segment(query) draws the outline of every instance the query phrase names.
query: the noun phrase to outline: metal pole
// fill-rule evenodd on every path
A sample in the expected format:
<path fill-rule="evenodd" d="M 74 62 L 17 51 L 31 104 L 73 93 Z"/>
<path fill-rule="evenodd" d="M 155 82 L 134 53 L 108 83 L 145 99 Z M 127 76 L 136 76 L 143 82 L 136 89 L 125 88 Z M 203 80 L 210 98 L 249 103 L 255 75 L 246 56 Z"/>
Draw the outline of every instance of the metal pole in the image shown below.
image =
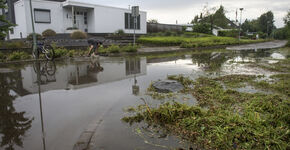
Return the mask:
<path fill-rule="evenodd" d="M 30 3 L 30 7 L 31 19 L 32 27 L 33 41 L 33 53 L 35 54 L 36 58 L 37 59 L 38 59 L 38 55 L 36 51 L 36 37 L 34 23 L 33 13 L 32 8 L 32 4 L 31 0 L 29 1 Z"/>
<path fill-rule="evenodd" d="M 241 38 L 241 27 L 242 23 L 241 25 L 242 19 L 242 14 L 243 8 L 240 8 L 241 14 L 240 15 L 240 19 L 239 32 L 239 42 Z"/>
<path fill-rule="evenodd" d="M 136 43 L 136 30 L 135 32 L 136 28 L 136 16 L 134 16 L 134 46 Z"/>

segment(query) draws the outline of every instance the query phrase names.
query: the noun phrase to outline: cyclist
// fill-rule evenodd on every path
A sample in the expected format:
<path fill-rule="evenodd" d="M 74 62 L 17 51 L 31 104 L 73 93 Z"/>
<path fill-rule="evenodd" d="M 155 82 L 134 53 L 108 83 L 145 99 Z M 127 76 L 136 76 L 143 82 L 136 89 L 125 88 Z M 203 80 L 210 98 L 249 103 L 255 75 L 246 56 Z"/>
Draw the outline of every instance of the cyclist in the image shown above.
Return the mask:
<path fill-rule="evenodd" d="M 89 39 L 88 42 L 90 46 L 89 52 L 88 52 L 87 56 L 91 56 L 92 54 L 95 55 L 99 55 L 98 52 L 99 47 L 102 45 L 102 42 L 99 41 L 94 39 Z"/>

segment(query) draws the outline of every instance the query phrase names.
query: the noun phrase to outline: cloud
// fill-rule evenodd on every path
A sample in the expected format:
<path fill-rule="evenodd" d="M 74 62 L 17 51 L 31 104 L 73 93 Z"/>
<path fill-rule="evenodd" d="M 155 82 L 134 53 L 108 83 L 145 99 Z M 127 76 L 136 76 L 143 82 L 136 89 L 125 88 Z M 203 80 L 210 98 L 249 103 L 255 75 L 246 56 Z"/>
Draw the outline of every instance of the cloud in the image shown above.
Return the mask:
<path fill-rule="evenodd" d="M 290 4 L 290 0 L 133 0 L 135 1 L 129 0 L 76 0 L 77 1 L 83 1 L 92 2 L 104 5 L 108 5 L 113 6 L 127 8 L 131 5 L 139 5 L 141 9 L 147 11 L 148 15 L 148 19 L 156 19 L 160 22 L 165 23 L 175 23 L 177 19 L 179 23 L 188 23 L 193 19 L 195 15 L 200 13 L 205 5 L 208 4 L 209 7 L 217 7 L 222 4 L 227 11 L 227 17 L 233 20 L 236 18 L 235 14 L 236 8 L 246 8 L 243 12 L 243 20 L 248 19 L 255 19 L 264 13 L 271 10 L 274 14 L 276 27 L 280 27 L 284 26 L 283 22 L 283 18 L 286 14 L 289 9 Z"/>

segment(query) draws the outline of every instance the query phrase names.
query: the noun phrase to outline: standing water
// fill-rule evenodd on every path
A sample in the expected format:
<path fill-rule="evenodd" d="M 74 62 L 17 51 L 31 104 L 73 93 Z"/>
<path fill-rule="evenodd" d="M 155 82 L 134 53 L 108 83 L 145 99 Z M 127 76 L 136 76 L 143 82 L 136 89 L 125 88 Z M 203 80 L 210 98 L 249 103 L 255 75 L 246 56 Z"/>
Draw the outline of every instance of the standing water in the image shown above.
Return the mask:
<path fill-rule="evenodd" d="M 279 59 L 283 59 L 288 56 L 272 51 L 261 51 L 255 52 L 251 51 L 243 52 L 214 52 L 181 54 L 177 56 L 164 56 L 132 57 L 101 57 L 97 59 L 69 59 L 64 61 L 23 63 L 19 64 L 2 64 L 0 67 L 0 90 L 1 94 L 0 125 L 0 149 L 16 149 L 38 150 L 42 149 L 51 150 L 71 150 L 77 142 L 81 134 L 93 120 L 98 120 L 99 124 L 91 140 L 91 149 L 161 149 L 178 148 L 184 143 L 176 137 L 168 135 L 164 135 L 156 136 L 150 131 L 146 134 L 141 133 L 140 129 L 122 122 L 121 119 L 124 115 L 124 108 L 137 105 L 142 104 L 141 97 L 146 97 L 146 90 L 151 83 L 160 79 L 166 79 L 168 75 L 184 74 L 194 79 L 203 76 L 215 76 L 231 74 L 272 74 L 262 69 L 247 66 L 248 63 L 255 63 Z M 189 97 L 184 103 L 195 103 L 194 97 Z"/>

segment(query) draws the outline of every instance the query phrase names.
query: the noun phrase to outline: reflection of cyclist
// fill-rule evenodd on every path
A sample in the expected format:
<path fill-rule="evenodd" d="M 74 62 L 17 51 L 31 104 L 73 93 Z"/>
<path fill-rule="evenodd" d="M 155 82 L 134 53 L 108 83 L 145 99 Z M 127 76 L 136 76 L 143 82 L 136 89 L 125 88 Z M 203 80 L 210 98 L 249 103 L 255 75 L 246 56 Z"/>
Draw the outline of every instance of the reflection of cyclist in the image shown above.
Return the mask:
<path fill-rule="evenodd" d="M 101 66 L 98 59 L 92 59 L 88 67 L 88 72 L 94 73 L 98 73 L 103 71 L 104 70 L 102 66 L 101 68 Z"/>
<path fill-rule="evenodd" d="M 89 52 L 88 52 L 87 56 L 91 56 L 93 54 L 94 55 L 98 55 L 98 50 L 99 48 L 102 44 L 103 43 L 99 41 L 94 39 L 89 39 L 88 42 L 90 46 Z"/>

